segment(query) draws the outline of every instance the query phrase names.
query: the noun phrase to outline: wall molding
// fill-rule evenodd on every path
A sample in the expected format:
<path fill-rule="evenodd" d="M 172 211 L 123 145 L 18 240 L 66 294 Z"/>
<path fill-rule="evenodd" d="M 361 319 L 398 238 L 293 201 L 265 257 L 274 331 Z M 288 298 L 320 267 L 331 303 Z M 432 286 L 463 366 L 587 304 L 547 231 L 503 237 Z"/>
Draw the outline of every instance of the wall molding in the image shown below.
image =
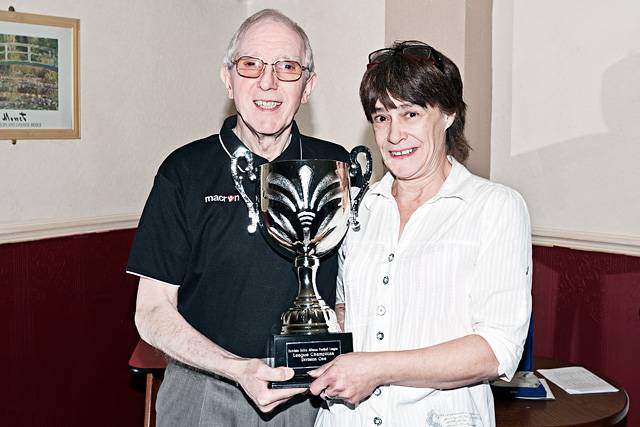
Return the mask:
<path fill-rule="evenodd" d="M 20 242 L 90 233 L 103 232 L 123 229 L 136 228 L 140 217 L 137 213 L 69 219 L 63 221 L 37 222 L 6 225 L 0 225 L 0 244 Z M 532 226 L 532 241 L 534 245 L 545 246 L 557 246 L 580 250 L 640 256 L 640 237 L 575 231 L 569 231 L 561 229 Z"/>
<path fill-rule="evenodd" d="M 0 244 L 20 242 L 81 234 L 102 232 L 132 228 L 136 228 L 140 217 L 139 213 L 133 214 L 124 214 L 68 219 L 60 221 L 40 222 L 35 222 L 4 225 L 0 224 Z"/>
<path fill-rule="evenodd" d="M 571 231 L 553 228 L 532 226 L 532 241 L 534 245 L 547 246 L 560 246 L 580 250 L 640 256 L 640 236 L 617 235 L 591 232 Z"/>

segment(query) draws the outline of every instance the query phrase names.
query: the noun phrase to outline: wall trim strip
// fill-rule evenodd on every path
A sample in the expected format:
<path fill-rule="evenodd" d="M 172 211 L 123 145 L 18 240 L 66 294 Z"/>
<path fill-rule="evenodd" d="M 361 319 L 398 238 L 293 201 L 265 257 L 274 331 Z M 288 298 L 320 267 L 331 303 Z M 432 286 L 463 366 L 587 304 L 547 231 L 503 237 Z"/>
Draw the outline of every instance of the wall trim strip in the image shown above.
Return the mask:
<path fill-rule="evenodd" d="M 640 237 L 576 231 L 569 231 L 561 229 L 532 226 L 532 241 L 534 245 L 545 246 L 560 246 L 580 250 L 640 256 Z"/>
<path fill-rule="evenodd" d="M 26 223 L 4 226 L 0 225 L 0 244 L 20 242 L 73 235 L 136 228 L 141 214 L 133 213 L 106 216 L 72 219 L 61 221 Z M 533 226 L 532 231 L 532 241 L 534 245 L 545 246 L 559 246 L 580 250 L 640 256 L 640 238 L 631 236 L 603 234 L 599 233 L 570 231 L 552 228 Z"/>
<path fill-rule="evenodd" d="M 20 242 L 80 234 L 103 232 L 123 229 L 136 228 L 140 217 L 139 213 L 134 214 L 123 214 L 81 218 L 69 219 L 61 221 L 41 222 L 24 223 L 7 225 L 0 225 L 0 244 Z"/>

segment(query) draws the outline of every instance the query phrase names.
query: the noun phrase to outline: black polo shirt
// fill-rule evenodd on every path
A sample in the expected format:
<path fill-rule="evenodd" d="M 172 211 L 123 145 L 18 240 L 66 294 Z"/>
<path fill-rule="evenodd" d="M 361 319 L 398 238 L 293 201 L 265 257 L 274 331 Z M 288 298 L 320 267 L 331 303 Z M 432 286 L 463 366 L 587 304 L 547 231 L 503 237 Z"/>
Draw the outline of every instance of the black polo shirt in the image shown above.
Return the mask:
<path fill-rule="evenodd" d="M 140 221 L 128 261 L 127 272 L 180 286 L 178 294 L 178 311 L 193 327 L 222 347 L 242 357 L 266 357 L 271 333 L 279 333 L 281 313 L 288 309 L 299 291 L 291 260 L 280 255 L 271 248 L 259 231 L 250 235 L 246 229 L 249 222 L 247 207 L 236 190 L 230 172 L 230 155 L 242 144 L 232 131 L 236 124 L 236 116 L 225 120 L 219 136 L 215 135 L 193 142 L 174 151 L 160 166 Z M 290 144 L 276 160 L 317 158 L 348 161 L 348 155 L 345 149 L 335 144 L 301 135 L 293 122 Z M 336 251 L 321 260 L 317 281 L 319 293 L 331 307 L 335 304 L 335 280 L 337 272 Z M 255 195 L 255 185 L 244 179 L 245 187 L 250 196 Z M 254 165 L 266 163 L 266 159 L 254 155 Z"/>

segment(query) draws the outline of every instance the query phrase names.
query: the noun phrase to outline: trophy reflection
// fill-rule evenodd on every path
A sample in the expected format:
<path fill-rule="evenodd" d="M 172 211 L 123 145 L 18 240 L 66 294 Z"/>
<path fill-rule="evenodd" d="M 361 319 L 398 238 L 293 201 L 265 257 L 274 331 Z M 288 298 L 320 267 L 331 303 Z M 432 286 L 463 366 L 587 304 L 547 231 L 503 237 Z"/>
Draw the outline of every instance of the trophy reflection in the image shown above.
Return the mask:
<path fill-rule="evenodd" d="M 291 380 L 271 383 L 272 388 L 306 387 L 313 380 L 305 373 L 328 362 L 343 353 L 352 351 L 353 346 L 351 333 L 341 333 L 335 312 L 324 301 L 317 291 L 316 274 L 322 256 L 331 251 L 339 245 L 350 224 L 354 230 L 358 231 L 357 210 L 370 181 L 372 160 L 367 147 L 359 146 L 350 151 L 350 164 L 341 161 L 323 160 L 290 160 L 270 162 L 254 168 L 252 153 L 241 146 L 232 156 L 231 171 L 235 186 L 248 207 L 250 223 L 247 230 L 252 234 L 259 226 L 267 242 L 292 259 L 299 286 L 298 294 L 290 308 L 281 315 L 282 325 L 281 334 L 273 335 L 270 345 L 270 354 L 274 366 L 286 366 L 294 369 L 295 375 Z M 256 201 L 251 200 L 244 189 L 242 182 L 244 177 L 257 182 Z M 351 180 L 361 188 L 358 195 L 351 201 Z M 364 170 L 356 158 L 362 153 L 365 157 Z M 246 165 L 240 168 L 239 161 L 243 161 Z"/>

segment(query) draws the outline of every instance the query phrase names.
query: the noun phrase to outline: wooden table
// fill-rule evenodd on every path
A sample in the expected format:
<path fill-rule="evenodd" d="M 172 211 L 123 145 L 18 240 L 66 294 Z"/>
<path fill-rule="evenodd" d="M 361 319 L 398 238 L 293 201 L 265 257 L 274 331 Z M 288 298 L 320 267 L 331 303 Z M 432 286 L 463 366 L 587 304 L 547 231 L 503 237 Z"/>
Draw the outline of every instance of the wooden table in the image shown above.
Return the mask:
<path fill-rule="evenodd" d="M 577 394 L 570 395 L 550 381 L 547 381 L 557 400 L 542 401 L 526 400 L 504 397 L 495 397 L 495 406 L 497 427 L 588 427 L 613 426 L 623 421 L 627 414 L 629 405 L 629 399 L 625 391 L 606 378 L 606 381 L 618 388 L 619 392 L 611 393 Z M 543 358 L 534 358 L 534 369 L 540 369 L 575 366 L 566 362 Z"/>

